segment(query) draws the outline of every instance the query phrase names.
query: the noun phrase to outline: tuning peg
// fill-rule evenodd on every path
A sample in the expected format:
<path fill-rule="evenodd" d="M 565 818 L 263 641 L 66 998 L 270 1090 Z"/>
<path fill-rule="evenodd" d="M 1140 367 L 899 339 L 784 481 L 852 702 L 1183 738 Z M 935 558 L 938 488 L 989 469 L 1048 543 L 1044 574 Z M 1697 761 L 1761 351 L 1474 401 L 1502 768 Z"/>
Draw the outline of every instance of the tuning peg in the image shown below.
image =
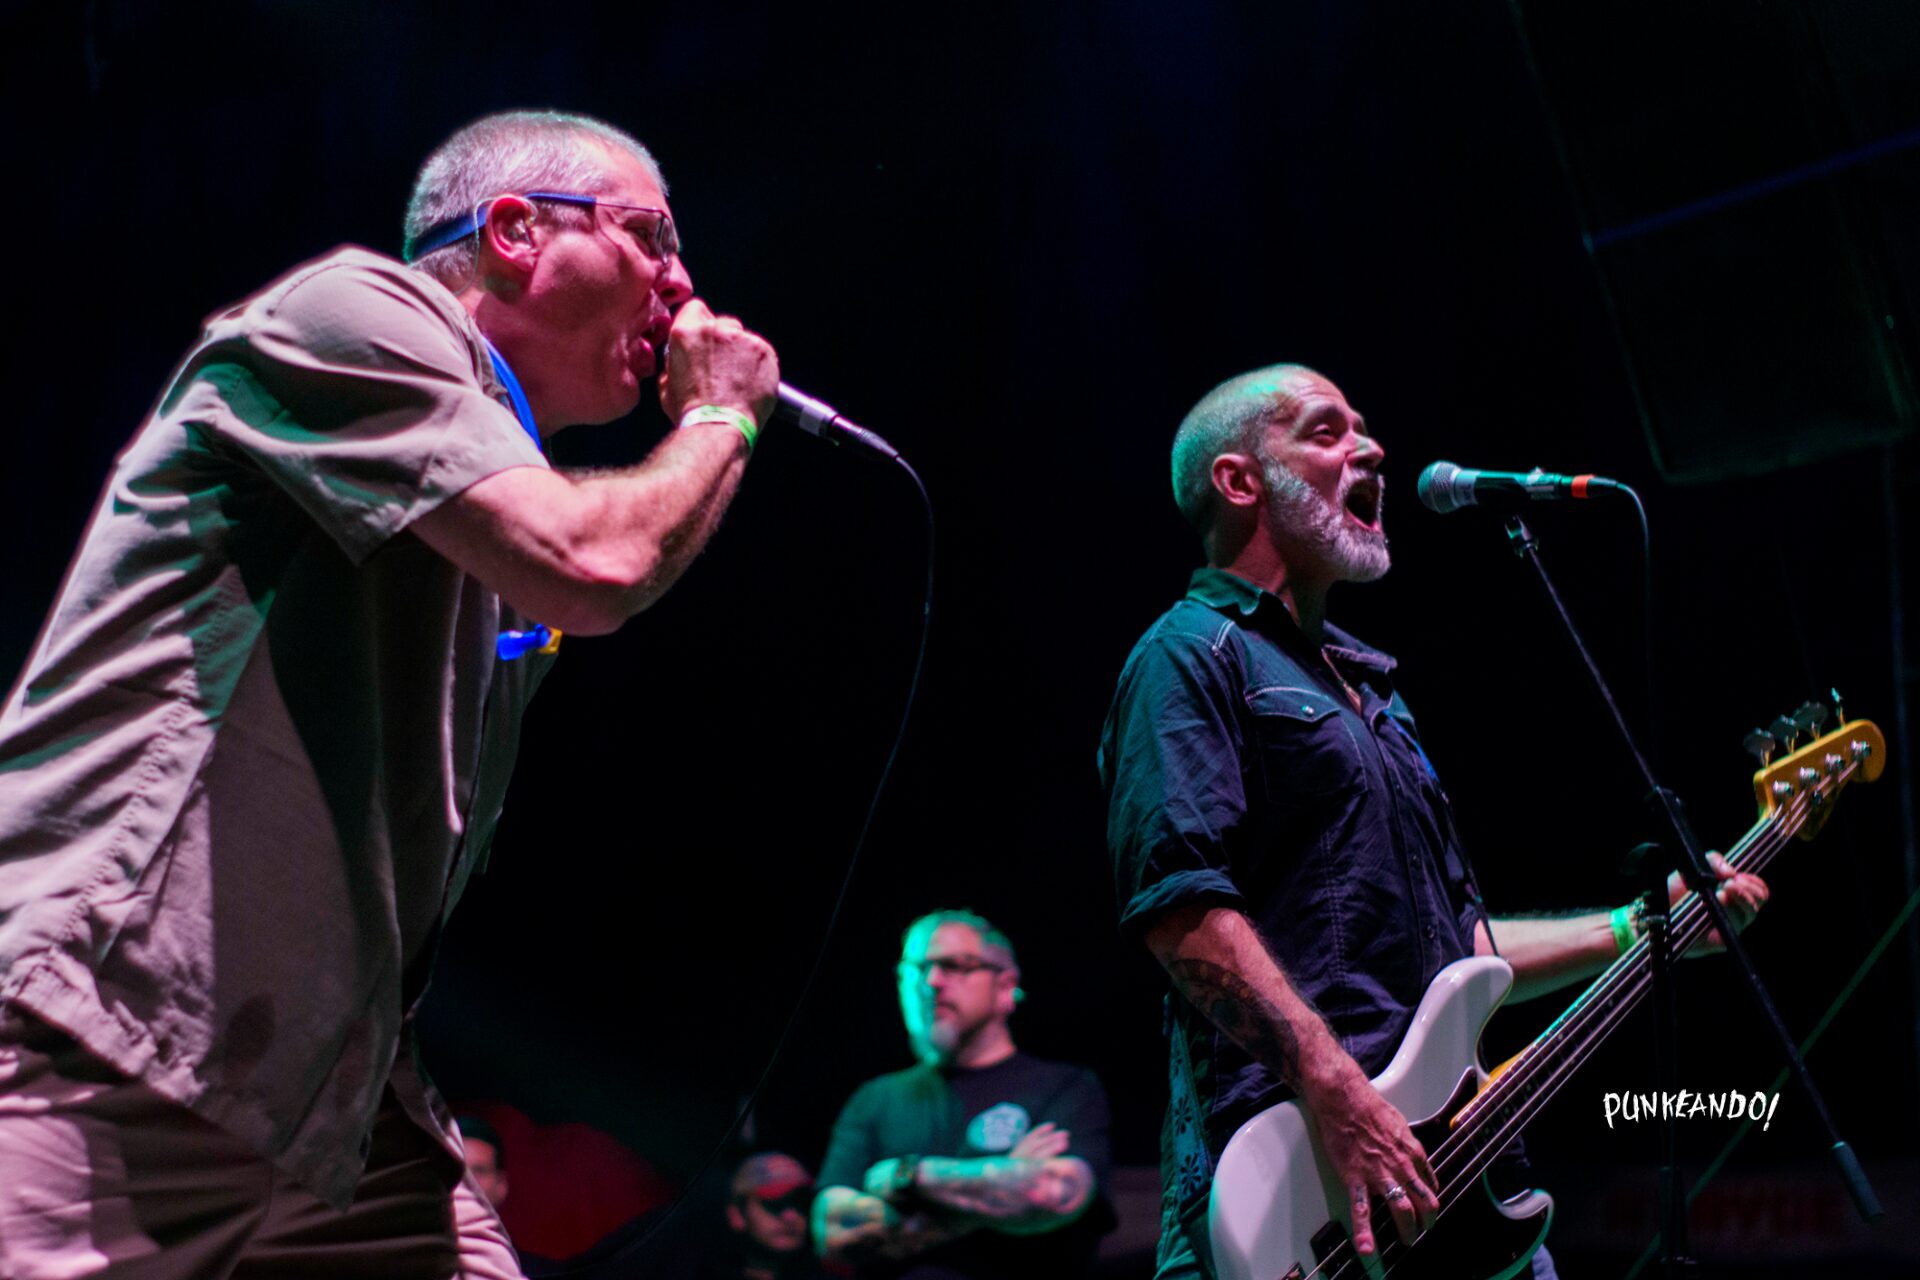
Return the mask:
<path fill-rule="evenodd" d="M 1837 721 L 1844 724 L 1846 719 L 1841 696 L 1837 688 L 1830 688 L 1830 695 L 1834 714 Z"/>
<path fill-rule="evenodd" d="M 1760 767 L 1764 768 L 1770 763 L 1771 757 L 1777 745 L 1774 736 L 1765 730 L 1756 728 L 1748 733 L 1743 740 L 1743 747 L 1747 752 L 1755 757 Z"/>
<path fill-rule="evenodd" d="M 1778 746 L 1789 751 L 1793 750 L 1797 744 L 1800 728 L 1792 719 L 1783 716 L 1777 718 L 1768 726 L 1768 730 L 1775 739 Z"/>
<path fill-rule="evenodd" d="M 1817 737 L 1820 730 L 1828 720 L 1829 712 L 1825 705 L 1816 701 L 1807 701 L 1794 711 L 1792 718 L 1796 726 L 1810 737 Z"/>

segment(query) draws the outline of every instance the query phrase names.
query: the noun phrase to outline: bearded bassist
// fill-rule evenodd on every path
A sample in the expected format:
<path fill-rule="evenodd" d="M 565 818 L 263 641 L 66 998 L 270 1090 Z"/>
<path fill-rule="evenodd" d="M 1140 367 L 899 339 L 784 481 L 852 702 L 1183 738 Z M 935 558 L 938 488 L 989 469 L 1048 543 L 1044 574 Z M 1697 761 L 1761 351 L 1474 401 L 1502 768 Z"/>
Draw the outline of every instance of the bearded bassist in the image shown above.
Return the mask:
<path fill-rule="evenodd" d="M 1352 1249 L 1369 1258 L 1385 1245 L 1370 1225 L 1378 1205 L 1408 1243 L 1438 1215 L 1435 1173 L 1406 1119 L 1369 1081 L 1394 1055 L 1430 982 L 1454 960 L 1498 950 L 1514 969 L 1514 999 L 1539 995 L 1596 974 L 1638 938 L 1639 922 L 1626 910 L 1563 918 L 1490 921 L 1458 841 L 1445 797 L 1393 679 L 1395 661 L 1326 621 L 1326 597 L 1334 582 L 1377 580 L 1390 564 L 1382 523 L 1381 447 L 1336 385 L 1301 365 L 1279 365 L 1235 377 L 1209 392 L 1182 421 L 1172 448 L 1174 496 L 1207 553 L 1184 598 L 1152 625 L 1129 656 L 1104 728 L 1100 759 L 1124 930 L 1148 946 L 1170 976 L 1170 1104 L 1162 1138 L 1163 1212 L 1157 1278 L 1212 1276 L 1206 1216 L 1214 1164 L 1239 1124 L 1291 1095 L 1301 1099 L 1326 1162 L 1351 1202 Z M 1715 857 L 1719 899 L 1742 927 L 1766 902 L 1766 884 Z M 1551 1278 L 1554 1266 L 1544 1247 L 1507 1273 Z"/>

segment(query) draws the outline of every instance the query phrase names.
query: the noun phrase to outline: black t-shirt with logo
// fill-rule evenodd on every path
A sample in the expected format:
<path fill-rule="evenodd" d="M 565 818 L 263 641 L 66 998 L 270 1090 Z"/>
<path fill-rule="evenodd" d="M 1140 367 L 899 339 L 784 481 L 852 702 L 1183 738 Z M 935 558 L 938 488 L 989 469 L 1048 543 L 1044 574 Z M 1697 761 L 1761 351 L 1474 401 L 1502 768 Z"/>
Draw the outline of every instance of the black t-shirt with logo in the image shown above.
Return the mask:
<path fill-rule="evenodd" d="M 1102 1197 L 1075 1222 L 1045 1234 L 1020 1236 L 983 1229 L 903 1263 L 863 1268 L 859 1276 L 906 1280 L 985 1280 L 993 1278 L 1076 1276 L 1088 1271 L 1099 1238 L 1114 1222 L 1104 1196 L 1111 1165 L 1107 1100 L 1097 1077 L 1089 1069 L 1018 1054 L 1000 1063 L 976 1070 L 921 1065 L 870 1080 L 854 1092 L 837 1119 L 818 1185 L 862 1189 L 867 1169 L 884 1158 L 905 1156 L 974 1158 L 1006 1155 L 1030 1130 L 1047 1121 L 1070 1133 L 1067 1154 L 1087 1161 Z"/>

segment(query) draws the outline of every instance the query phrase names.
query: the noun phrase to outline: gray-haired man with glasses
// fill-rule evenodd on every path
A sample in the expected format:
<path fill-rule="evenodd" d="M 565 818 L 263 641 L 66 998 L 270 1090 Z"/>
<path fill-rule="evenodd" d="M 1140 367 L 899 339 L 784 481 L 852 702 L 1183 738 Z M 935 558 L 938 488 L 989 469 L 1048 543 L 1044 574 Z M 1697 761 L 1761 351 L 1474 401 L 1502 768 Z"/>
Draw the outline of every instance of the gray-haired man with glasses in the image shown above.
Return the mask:
<path fill-rule="evenodd" d="M 1084 1068 L 1040 1059 L 1017 1050 L 1007 1024 L 1023 995 L 1013 945 L 992 923 L 969 911 L 945 910 L 924 915 L 906 929 L 897 974 L 902 1014 L 918 1065 L 868 1081 L 851 1096 L 835 1125 L 814 1208 L 816 1242 L 826 1260 L 861 1277 L 1060 1277 L 1085 1273 L 1111 1213 L 1099 1198 L 1110 1168 L 1107 1101 L 1096 1075 Z"/>
<path fill-rule="evenodd" d="M 457 1130 L 415 1068 L 407 1019 L 423 990 L 442 922 L 488 850 L 525 709 L 564 632 L 609 632 L 665 592 L 705 544 L 734 493 L 778 384 L 772 347 L 695 298 L 656 163 L 636 140 L 596 119 L 543 112 L 494 115 L 460 130 L 425 162 L 407 214 L 405 261 L 343 247 L 215 316 L 118 462 L 28 665 L 0 712 L 0 1276 L 39 1277 L 300 1274 L 418 1278 L 519 1275 L 497 1218 L 463 1174 Z M 576 476 L 550 466 L 543 441 L 569 424 L 615 420 L 635 409 L 650 382 L 675 428 L 635 468 Z"/>

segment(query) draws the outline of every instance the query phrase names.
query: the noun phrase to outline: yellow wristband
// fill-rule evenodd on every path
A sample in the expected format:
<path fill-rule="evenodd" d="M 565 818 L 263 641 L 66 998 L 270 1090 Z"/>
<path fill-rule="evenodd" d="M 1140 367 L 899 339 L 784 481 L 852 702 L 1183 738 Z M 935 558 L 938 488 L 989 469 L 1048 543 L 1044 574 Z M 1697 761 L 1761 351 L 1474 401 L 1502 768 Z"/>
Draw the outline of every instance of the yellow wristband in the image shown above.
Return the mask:
<path fill-rule="evenodd" d="M 706 404 L 688 409 L 682 416 L 677 425 L 682 429 L 692 426 L 712 423 L 728 425 L 737 429 L 745 438 L 750 455 L 754 447 L 759 430 L 758 424 L 751 416 L 737 409 L 722 405 Z"/>

